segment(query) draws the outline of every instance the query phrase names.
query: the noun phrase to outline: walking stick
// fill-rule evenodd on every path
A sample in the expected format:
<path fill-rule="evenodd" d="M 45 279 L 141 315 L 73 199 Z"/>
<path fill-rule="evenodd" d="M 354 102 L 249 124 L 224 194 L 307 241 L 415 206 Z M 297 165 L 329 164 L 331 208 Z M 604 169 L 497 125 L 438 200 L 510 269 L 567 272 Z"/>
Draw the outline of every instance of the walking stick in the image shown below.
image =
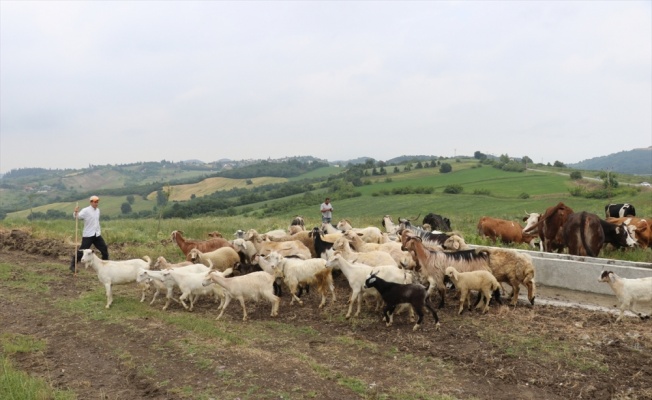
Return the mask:
<path fill-rule="evenodd" d="M 76 278 L 77 274 L 77 269 L 78 249 L 78 212 L 76 212 L 75 215 L 75 243 L 74 264 L 74 275 Z M 76 210 L 78 206 L 78 201 L 76 204 Z"/>

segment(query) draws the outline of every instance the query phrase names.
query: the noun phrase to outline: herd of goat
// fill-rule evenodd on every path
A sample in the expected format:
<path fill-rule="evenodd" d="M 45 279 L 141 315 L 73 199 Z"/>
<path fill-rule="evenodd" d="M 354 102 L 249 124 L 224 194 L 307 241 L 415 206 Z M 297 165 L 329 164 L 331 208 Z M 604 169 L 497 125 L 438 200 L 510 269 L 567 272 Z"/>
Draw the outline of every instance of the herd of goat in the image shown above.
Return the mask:
<path fill-rule="evenodd" d="M 215 231 L 208 240 L 192 240 L 184 238 L 181 231 L 173 231 L 170 236 L 185 256 L 185 261 L 174 264 L 159 256 L 154 262 L 149 258 L 116 261 L 102 260 L 89 249 L 83 251 L 82 264 L 95 270 L 106 291 L 108 309 L 113 302 L 112 285 L 136 282 L 142 287 L 141 303 L 145 300 L 147 291 L 155 291 L 150 304 L 155 302 L 159 294 L 165 293 L 164 311 L 174 301 L 191 311 L 200 296 L 212 295 L 218 305 L 220 319 L 232 299 L 240 301 L 244 321 L 248 318 L 245 302 L 265 299 L 271 304 L 271 317 L 278 316 L 282 286 L 288 289 L 291 297 L 290 306 L 297 302 L 302 305 L 301 294 L 310 288 L 321 295 L 320 308 L 325 306 L 329 297 L 335 302 L 334 275 L 344 277 L 351 289 L 346 318 L 360 315 L 364 295 L 371 298 L 377 309 L 384 304 L 383 317 L 388 326 L 392 324 L 394 311 L 406 305 L 417 330 L 422 323 L 425 308 L 430 311 L 439 330 L 439 318 L 430 300 L 436 290 L 439 298 L 438 308 L 444 307 L 447 285 L 455 287 L 460 297 L 459 313 L 474 306 L 486 314 L 492 299 L 500 304 L 504 283 L 511 287 L 510 304 L 516 306 L 521 284 L 527 289 L 527 298 L 533 306 L 535 299 L 535 269 L 528 254 L 511 249 L 494 247 L 469 247 L 461 235 L 430 229 L 442 222 L 450 232 L 450 221 L 440 216 L 421 226 L 413 226 L 408 219 L 400 219 L 396 225 L 388 215 L 381 220 L 384 231 L 376 227 L 353 228 L 348 220 L 342 220 L 335 226 L 327 224 L 306 231 L 303 217 L 294 217 L 288 229 L 260 233 L 253 229 L 236 231 L 234 239 L 228 240 Z M 478 224 L 479 234 L 504 241 L 521 241 L 534 245 L 527 233 L 534 230 L 540 237 L 543 251 L 559 250 L 558 240 L 570 239 L 572 232 L 568 227 L 574 213 L 560 202 L 551 213 L 537 214 L 537 221 L 533 221 L 533 214 L 528 214 L 526 228 L 512 222 L 483 217 Z M 620 320 L 625 310 L 633 310 L 637 302 L 652 301 L 652 278 L 624 279 L 609 271 L 604 271 L 598 280 L 610 285 L 620 302 Z M 625 231 L 628 238 L 637 228 L 630 229 L 623 220 L 620 225 L 610 224 Z M 478 293 L 475 304 L 471 304 L 470 295 L 473 291 Z M 587 246 L 586 231 L 580 235 L 580 242 Z M 585 222 L 586 216 L 582 213 L 582 227 L 594 226 Z M 562 212 L 566 213 L 563 223 L 556 225 Z M 585 251 L 590 256 L 595 249 L 590 248 Z M 636 313 L 642 320 L 648 315 Z M 357 301 L 357 310 L 353 315 L 353 307 Z M 612 232 L 598 224 L 604 232 Z"/>

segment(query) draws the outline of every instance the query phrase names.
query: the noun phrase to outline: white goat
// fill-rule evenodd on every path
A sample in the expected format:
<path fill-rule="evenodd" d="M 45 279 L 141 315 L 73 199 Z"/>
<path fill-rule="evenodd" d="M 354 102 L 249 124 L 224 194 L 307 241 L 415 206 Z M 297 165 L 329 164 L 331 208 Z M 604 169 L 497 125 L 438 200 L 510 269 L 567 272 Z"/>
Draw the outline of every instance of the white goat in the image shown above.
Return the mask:
<path fill-rule="evenodd" d="M 352 290 L 349 306 L 346 316 L 347 319 L 351 317 L 352 310 L 354 302 L 357 300 L 357 310 L 354 316 L 360 315 L 363 290 L 364 292 L 365 281 L 372 271 L 378 271 L 379 276 L 387 281 L 398 283 L 411 283 L 411 275 L 394 265 L 376 266 L 373 267 L 365 264 L 357 263 L 352 263 L 346 260 L 341 253 L 337 252 L 326 262 L 326 267 L 340 269 L 345 276 Z M 380 296 L 376 289 L 367 289 L 372 290 Z"/>
<path fill-rule="evenodd" d="M 278 316 L 278 311 L 280 298 L 274 295 L 273 284 L 275 277 L 266 272 L 262 271 L 255 272 L 245 275 L 227 278 L 214 271 L 211 271 L 204 275 L 203 285 L 209 285 L 212 283 L 216 283 L 223 288 L 225 296 L 225 300 L 216 319 L 221 317 L 232 298 L 238 299 L 243 309 L 243 321 L 247 321 L 247 314 L 245 304 L 245 299 L 257 300 L 261 298 L 267 299 L 272 305 L 271 317 Z"/>
<path fill-rule="evenodd" d="M 494 276 L 488 271 L 480 270 L 465 272 L 459 272 L 451 266 L 446 268 L 445 273 L 453 282 L 460 293 L 460 302 L 459 315 L 463 312 L 465 303 L 468 299 L 469 305 L 469 310 L 471 310 L 471 304 L 469 296 L 470 290 L 478 290 L 480 298 L 475 308 L 479 308 L 481 298 L 484 297 L 485 303 L 483 313 L 487 312 L 489 308 L 489 304 L 492 293 L 500 289 L 500 285 Z"/>
<path fill-rule="evenodd" d="M 325 306 L 327 290 L 331 292 L 333 304 L 336 300 L 332 276 L 332 269 L 326 267 L 326 260 L 319 258 L 304 260 L 293 258 L 286 258 L 276 252 L 272 252 L 266 260 L 259 260 L 259 265 L 269 260 L 276 279 L 281 277 L 288 287 L 292 295 L 291 306 L 296 299 L 301 306 L 303 303 L 296 294 L 301 284 L 308 285 L 316 284 L 318 290 L 322 297 L 319 308 Z"/>
<path fill-rule="evenodd" d="M 351 262 L 357 262 L 372 266 L 391 265 L 397 266 L 398 264 L 390 254 L 386 252 L 377 250 L 366 252 L 355 252 L 351 247 L 347 238 L 343 236 L 335 241 L 333 245 L 333 250 L 340 252 L 345 259 Z"/>
<path fill-rule="evenodd" d="M 162 310 L 166 310 L 170 304 L 170 300 L 173 300 L 178 303 L 180 302 L 173 297 L 173 290 L 177 285 L 175 280 L 170 277 L 166 277 L 163 272 L 167 270 L 141 270 L 137 277 L 137 282 L 152 282 L 156 287 L 156 292 L 150 304 L 153 304 L 160 290 L 166 290 L 166 302 L 162 309 Z M 181 271 L 197 273 L 206 273 L 211 269 L 203 264 L 192 264 L 188 265 L 178 266 L 172 268 Z"/>
<path fill-rule="evenodd" d="M 189 311 L 193 311 L 195 302 L 201 295 L 214 294 L 216 304 L 219 300 L 218 310 L 224 306 L 224 300 L 225 296 L 221 287 L 217 285 L 202 285 L 207 272 L 192 272 L 177 268 L 177 269 L 164 270 L 162 273 L 164 280 L 168 280 L 172 279 L 180 289 L 182 293 L 179 299 L 180 303 Z M 223 272 L 215 270 L 208 271 L 222 276 L 229 275 L 233 270 L 229 268 Z M 190 307 L 184 302 L 187 297 L 190 301 Z"/>
<path fill-rule="evenodd" d="M 99 280 L 105 287 L 107 302 L 105 308 L 109 309 L 113 301 L 112 289 L 112 285 L 131 283 L 136 281 L 137 276 L 139 269 L 149 269 L 151 260 L 148 256 L 144 256 L 143 259 L 133 259 L 120 261 L 106 260 L 102 260 L 94 254 L 92 249 L 84 249 L 81 261 L 87 269 L 89 265 L 96 271 Z M 147 289 L 143 287 L 143 295 Z"/>
<path fill-rule="evenodd" d="M 616 321 L 617 322 L 621 320 L 626 309 L 636 314 L 641 319 L 647 319 L 651 316 L 635 311 L 634 308 L 638 302 L 652 302 L 652 277 L 638 278 L 634 279 L 622 278 L 611 271 L 603 271 L 598 282 L 603 282 L 608 283 L 618 299 L 619 303 L 620 313 Z"/>

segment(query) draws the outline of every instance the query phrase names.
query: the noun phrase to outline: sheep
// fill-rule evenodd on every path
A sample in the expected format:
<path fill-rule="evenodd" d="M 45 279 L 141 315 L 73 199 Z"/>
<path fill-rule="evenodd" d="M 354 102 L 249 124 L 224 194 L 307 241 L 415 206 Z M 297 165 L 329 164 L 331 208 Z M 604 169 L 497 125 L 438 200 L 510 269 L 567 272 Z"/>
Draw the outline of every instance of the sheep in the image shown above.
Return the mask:
<path fill-rule="evenodd" d="M 465 272 L 458 272 L 454 267 L 450 266 L 446 268 L 445 273 L 453 282 L 455 286 L 460 292 L 460 306 L 458 314 L 463 312 L 466 301 L 469 300 L 469 310 L 471 310 L 471 303 L 468 297 L 470 289 L 479 291 L 479 300 L 484 297 L 485 303 L 483 313 L 488 312 L 489 304 L 493 291 L 496 296 L 500 289 L 500 285 L 494 276 L 488 271 L 480 270 Z M 480 301 L 477 302 L 476 309 L 480 306 Z"/>
<path fill-rule="evenodd" d="M 446 252 L 428 249 L 424 246 L 420 237 L 407 235 L 404 239 L 403 250 L 409 251 L 417 265 L 415 269 L 418 272 L 430 283 L 429 293 L 436 287 L 439 292 L 441 299 L 438 308 L 443 308 L 445 301 L 445 296 L 446 288 L 444 284 L 445 267 L 451 265 L 456 267 L 459 272 L 466 272 L 476 270 L 483 270 L 490 271 L 488 264 L 489 254 L 485 251 L 466 250 L 453 252 Z"/>
<path fill-rule="evenodd" d="M 416 323 L 413 328 L 415 332 L 420 326 L 423 319 L 423 310 L 424 306 L 428 308 L 432 314 L 435 320 L 436 331 L 440 329 L 440 325 L 438 316 L 435 310 L 431 307 L 426 289 L 423 285 L 414 283 L 406 284 L 400 284 L 386 281 L 377 276 L 378 272 L 372 272 L 365 281 L 364 288 L 375 288 L 380 294 L 385 304 L 383 312 L 387 327 L 391 326 L 393 322 L 393 314 L 396 308 L 400 304 L 409 303 L 418 316 Z"/>
<path fill-rule="evenodd" d="M 173 280 L 182 292 L 179 301 L 187 311 L 193 311 L 195 302 L 202 295 L 214 293 L 215 301 L 220 303 L 217 309 L 223 308 L 225 295 L 221 287 L 217 285 L 203 285 L 207 271 L 195 272 L 178 268 L 162 271 L 163 279 L 168 281 Z M 229 268 L 223 272 L 212 269 L 208 271 L 223 276 L 229 275 L 233 270 Z M 186 298 L 190 298 L 190 307 L 185 302 Z"/>
<path fill-rule="evenodd" d="M 141 269 L 138 274 L 137 278 L 137 282 L 150 281 L 156 285 L 157 289 L 150 305 L 154 302 L 159 291 L 159 287 L 166 290 L 166 302 L 162 309 L 162 310 L 166 310 L 170 304 L 170 300 L 173 300 L 178 303 L 179 301 L 173 298 L 173 289 L 177 285 L 175 280 L 171 278 L 166 279 L 164 273 L 167 269 L 159 271 L 153 270 L 147 270 Z M 174 268 L 175 270 L 195 273 L 204 273 L 210 270 L 210 268 L 202 264 L 189 264 L 191 265 L 178 266 Z"/>
<path fill-rule="evenodd" d="M 400 227 L 399 225 L 394 224 L 392 219 L 390 215 L 385 215 L 383 218 L 381 223 L 384 228 L 385 226 L 386 232 L 390 238 L 394 240 L 398 237 L 398 231 Z"/>
<path fill-rule="evenodd" d="M 374 267 L 360 263 L 352 263 L 346 260 L 341 253 L 335 252 L 329 259 L 326 264 L 327 267 L 341 270 L 345 276 L 352 290 L 352 293 L 349 302 L 349 307 L 346 316 L 346 320 L 351 317 L 353 305 L 357 299 L 357 310 L 354 316 L 359 316 L 361 309 L 362 296 L 364 288 L 364 283 L 366 279 L 373 270 L 378 271 L 382 278 L 388 281 L 399 283 L 411 283 L 411 276 L 405 271 L 393 265 Z"/>
<path fill-rule="evenodd" d="M 254 229 L 250 229 L 245 236 L 245 239 L 251 241 L 255 247 L 258 254 L 262 255 L 266 255 L 275 250 L 285 256 L 289 256 L 294 255 L 300 258 L 305 259 L 313 258 L 310 251 L 302 242 L 297 240 L 277 242 L 268 241 L 264 241 L 262 235 L 259 235 Z"/>
<path fill-rule="evenodd" d="M 225 239 L 220 237 L 214 237 L 208 240 L 203 241 L 193 240 L 188 240 L 184 239 L 180 230 L 176 230 L 171 233 L 171 237 L 177 244 L 185 256 L 187 256 L 191 249 L 196 248 L 203 252 L 211 251 L 221 247 L 227 246 L 231 246 L 229 242 Z"/>
<path fill-rule="evenodd" d="M 274 277 L 265 271 L 253 272 L 246 275 L 227 278 L 214 271 L 209 271 L 204 277 L 203 285 L 209 285 L 214 282 L 221 286 L 224 289 L 225 299 L 220 312 L 216 319 L 220 319 L 232 298 L 238 299 L 242 307 L 243 313 L 243 322 L 248 319 L 245 304 L 245 299 L 257 300 L 260 298 L 266 298 L 272 305 L 271 317 L 276 317 L 278 313 L 280 298 L 274 295 L 273 288 Z"/>
<path fill-rule="evenodd" d="M 373 266 L 390 265 L 398 266 L 398 264 L 389 253 L 382 251 L 377 251 L 363 252 L 359 253 L 352 250 L 346 237 L 342 237 L 337 239 L 333 246 L 333 250 L 338 251 L 342 254 L 343 257 L 352 262 L 357 262 Z"/>
<path fill-rule="evenodd" d="M 192 249 L 188 254 L 188 256 L 193 263 L 200 263 L 210 267 L 209 262 L 214 266 L 214 268 L 220 271 L 224 271 L 228 268 L 233 268 L 236 263 L 240 262 L 240 256 L 234 248 L 230 247 L 223 247 L 210 252 L 203 252 L 198 249 Z"/>
<path fill-rule="evenodd" d="M 496 278 L 498 282 L 506 282 L 513 288 L 511 305 L 515 306 L 517 304 L 520 285 L 522 284 L 528 289 L 528 299 L 533 306 L 536 294 L 535 281 L 535 270 L 530 255 L 518 252 L 514 250 L 501 248 L 477 248 L 476 251 L 483 251 L 489 253 L 488 264 L 492 273 Z"/>
<path fill-rule="evenodd" d="M 651 318 L 650 316 L 633 310 L 637 303 L 642 302 L 652 302 L 652 277 L 638 278 L 634 279 L 622 278 L 611 271 L 603 271 L 598 281 L 609 284 L 616 296 L 619 302 L 620 313 L 615 322 L 619 322 L 622 318 L 625 310 L 629 310 L 638 316 L 642 320 Z"/>
<path fill-rule="evenodd" d="M 292 296 L 291 305 L 297 300 L 300 305 L 304 304 L 296 294 L 298 292 L 300 284 L 316 284 L 318 290 L 322 297 L 319 308 L 322 308 L 326 302 L 327 291 L 331 292 L 333 304 L 336 300 L 332 275 L 332 269 L 325 267 L 326 260 L 319 258 L 306 260 L 287 258 L 273 251 L 268 257 L 276 278 L 282 278 L 285 283 L 288 287 Z"/>
<path fill-rule="evenodd" d="M 94 253 L 92 249 L 84 249 L 81 261 L 87 269 L 89 265 L 96 271 L 99 280 L 105 287 L 107 302 L 105 308 L 109 309 L 113 301 L 112 285 L 135 282 L 139 269 L 149 269 L 151 260 L 148 256 L 144 256 L 143 259 L 133 259 L 120 261 L 108 260 L 102 260 Z M 143 295 L 147 289 L 143 287 Z"/>

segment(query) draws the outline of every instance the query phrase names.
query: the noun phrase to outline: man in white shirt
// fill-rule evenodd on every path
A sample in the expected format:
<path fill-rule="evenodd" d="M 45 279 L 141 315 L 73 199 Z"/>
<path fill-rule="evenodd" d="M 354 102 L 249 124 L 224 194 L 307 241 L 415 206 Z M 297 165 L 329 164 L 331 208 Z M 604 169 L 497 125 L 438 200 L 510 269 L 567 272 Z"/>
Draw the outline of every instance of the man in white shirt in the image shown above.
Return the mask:
<path fill-rule="evenodd" d="M 324 203 L 321 204 L 320 208 L 322 215 L 322 222 L 325 223 L 330 223 L 332 218 L 332 214 L 333 208 L 331 203 L 330 202 L 330 198 L 326 198 L 324 202 Z"/>
<path fill-rule="evenodd" d="M 108 260 L 109 257 L 107 245 L 101 235 L 100 220 L 99 197 L 94 195 L 90 197 L 90 205 L 84 208 L 80 211 L 78 205 L 74 211 L 73 216 L 84 221 L 84 227 L 82 235 L 82 241 L 76 255 L 78 264 L 80 262 L 82 255 L 82 250 L 90 248 L 92 244 L 100 251 L 103 260 Z M 75 272 L 75 255 L 73 255 L 70 267 L 71 272 Z"/>

